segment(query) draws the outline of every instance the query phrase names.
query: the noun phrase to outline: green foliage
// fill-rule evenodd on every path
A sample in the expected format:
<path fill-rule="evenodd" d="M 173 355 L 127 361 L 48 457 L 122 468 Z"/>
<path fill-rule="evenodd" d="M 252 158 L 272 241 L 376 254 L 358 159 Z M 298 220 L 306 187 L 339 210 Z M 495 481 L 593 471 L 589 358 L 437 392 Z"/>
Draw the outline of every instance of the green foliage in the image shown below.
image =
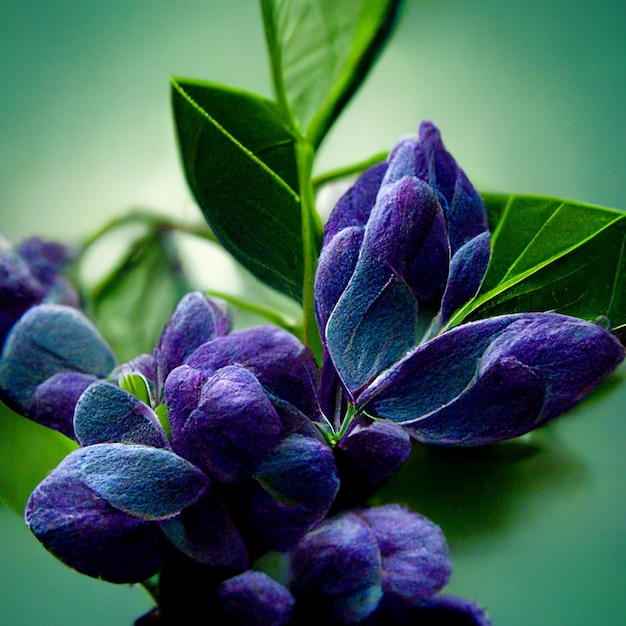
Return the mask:
<path fill-rule="evenodd" d="M 391 32 L 399 11 L 402 0 L 262 0 L 261 4 L 276 93 L 279 101 L 290 108 L 302 132 L 314 147 L 318 146 L 336 118 L 364 80 Z"/>
<path fill-rule="evenodd" d="M 17 414 L 0 402 L 0 500 L 21 516 L 28 497 L 38 483 L 68 454 L 78 445 L 60 433 L 35 423 Z"/>
<path fill-rule="evenodd" d="M 184 273 L 171 231 L 156 227 L 135 241 L 124 259 L 92 292 L 90 316 L 103 336 L 112 347 L 120 362 L 127 361 L 145 352 L 151 352 L 157 343 L 164 326 L 170 318 L 178 301 L 191 287 Z"/>
<path fill-rule="evenodd" d="M 466 319 L 478 319 L 502 314 L 529 311 L 555 311 L 593 321 L 600 317 L 607 317 L 613 329 L 626 326 L 626 213 L 610 209 L 551 198 L 529 196 L 486 194 L 484 198 L 488 211 L 492 233 L 492 258 L 480 292 L 475 299 L 455 314 L 450 323 L 455 325 Z"/>
<path fill-rule="evenodd" d="M 298 178 L 293 136 L 281 118 L 276 103 L 258 96 L 220 86 L 194 81 L 175 80 L 172 84 L 173 109 L 182 161 L 188 183 L 208 223 L 219 240 L 231 254 L 262 281 L 296 299 L 301 300 L 304 268 L 301 217 L 298 190 Z"/>

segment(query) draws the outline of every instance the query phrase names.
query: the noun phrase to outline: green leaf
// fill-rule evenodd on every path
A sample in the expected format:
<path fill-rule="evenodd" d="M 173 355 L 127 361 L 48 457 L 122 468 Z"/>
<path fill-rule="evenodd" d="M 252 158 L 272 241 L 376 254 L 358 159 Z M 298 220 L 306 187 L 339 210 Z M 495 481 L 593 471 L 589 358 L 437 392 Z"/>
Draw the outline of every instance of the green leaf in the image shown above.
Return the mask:
<path fill-rule="evenodd" d="M 276 103 L 253 94 L 208 83 L 176 79 L 172 82 L 173 106 L 181 157 L 188 183 L 207 221 L 218 239 L 229 252 L 258 278 L 283 293 L 298 300 L 302 299 L 303 263 L 303 247 L 297 164 L 294 147 L 295 139 L 283 121 Z"/>
<path fill-rule="evenodd" d="M 465 319 L 477 319 L 503 314 L 528 311 L 553 311 L 593 321 L 605 315 L 614 330 L 626 324 L 626 213 L 610 209 L 558 199 L 534 196 L 484 194 L 492 232 L 492 258 L 483 284 L 477 297 L 453 316 L 450 327 Z"/>
<path fill-rule="evenodd" d="M 156 345 L 164 327 L 169 320 L 178 302 L 192 288 L 182 268 L 171 232 L 157 228 L 138 239 L 133 243 L 127 255 L 113 271 L 92 293 L 90 316 L 103 336 L 112 347 L 120 362 L 128 361 L 142 353 L 151 352 Z"/>
<path fill-rule="evenodd" d="M 64 457 L 78 446 L 75 442 L 55 431 L 31 421 L 19 415 L 0 402 L 0 500 L 21 516 L 30 493 Z"/>
<path fill-rule="evenodd" d="M 262 0 L 261 4 L 276 93 L 289 119 L 292 110 L 301 129 L 315 147 L 319 145 L 334 121 L 362 83 L 392 32 L 402 0 Z"/>

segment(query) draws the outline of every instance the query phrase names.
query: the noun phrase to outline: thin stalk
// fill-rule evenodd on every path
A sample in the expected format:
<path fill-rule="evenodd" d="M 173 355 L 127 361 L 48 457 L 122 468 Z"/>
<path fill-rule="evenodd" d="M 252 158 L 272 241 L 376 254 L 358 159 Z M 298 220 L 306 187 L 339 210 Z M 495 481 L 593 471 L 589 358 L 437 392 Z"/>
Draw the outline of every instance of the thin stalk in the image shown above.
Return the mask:
<path fill-rule="evenodd" d="M 219 242 L 209 227 L 203 224 L 190 224 L 171 219 L 161 215 L 157 215 L 146 210 L 138 209 L 125 214 L 110 221 L 86 239 L 79 248 L 79 256 L 83 256 L 88 249 L 103 236 L 116 229 L 130 223 L 142 223 L 152 228 L 162 227 L 162 228 L 199 237 L 217 244 Z"/>
<path fill-rule="evenodd" d="M 321 221 L 315 207 L 313 188 L 311 182 L 311 174 L 314 156 L 314 149 L 306 139 L 302 137 L 296 143 L 300 196 L 304 268 L 303 283 L 303 335 L 305 344 L 311 349 L 317 361 L 321 366 L 322 354 L 322 344 L 315 313 L 314 298 L 314 282 L 319 252 L 319 245 L 321 229 Z"/>
<path fill-rule="evenodd" d="M 368 158 L 353 164 L 336 169 L 320 175 L 314 178 L 312 182 L 313 189 L 316 192 L 323 186 L 327 184 L 346 177 L 361 173 L 370 167 L 385 160 L 388 155 L 388 151 L 380 152 Z"/>

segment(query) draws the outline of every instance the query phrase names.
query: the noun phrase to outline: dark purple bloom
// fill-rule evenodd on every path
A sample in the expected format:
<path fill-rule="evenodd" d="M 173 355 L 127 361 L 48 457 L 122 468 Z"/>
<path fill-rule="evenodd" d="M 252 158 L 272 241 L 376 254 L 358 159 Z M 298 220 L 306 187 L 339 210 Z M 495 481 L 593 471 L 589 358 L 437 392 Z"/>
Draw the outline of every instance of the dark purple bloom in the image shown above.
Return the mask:
<path fill-rule="evenodd" d="M 453 605 L 460 614 L 471 616 L 483 613 L 472 602 L 459 600 L 445 600 L 437 594 L 447 584 L 451 571 L 445 539 L 440 529 L 426 518 L 399 505 L 388 505 L 370 509 L 355 509 L 325 521 L 307 534 L 289 556 L 289 587 L 296 600 L 296 617 L 308 616 L 324 623 L 352 624 L 419 623 L 431 614 L 435 606 Z M 442 618 L 428 623 L 449 624 L 442 613 Z M 485 619 L 474 623 L 488 625 Z"/>
<path fill-rule="evenodd" d="M 37 238 L 23 240 L 17 247 L 12 247 L 7 243 L 0 240 L 0 349 L 3 344 L 11 328 L 28 309 L 43 302 L 57 303 L 77 307 L 79 303 L 78 293 L 65 276 L 61 273 L 72 260 L 72 255 L 70 249 L 58 243 L 44 241 Z"/>
<path fill-rule="evenodd" d="M 450 445 L 478 445 L 519 436 L 568 409 L 623 361 L 624 349 L 612 334 L 598 325 L 555 313 L 522 313 L 466 323 L 447 331 L 445 325 L 454 311 L 475 297 L 489 263 L 490 247 L 486 212 L 480 197 L 443 145 L 438 130 L 427 121 L 421 125 L 419 135 L 402 140 L 392 149 L 388 161 L 367 170 L 338 202 L 327 223 L 316 281 L 316 309 L 324 346 L 324 363 L 321 376 L 321 405 L 335 433 L 345 433 L 345 415 L 365 414 L 397 423 L 419 442 Z M 344 390 L 337 402 L 337 388 Z"/>
<path fill-rule="evenodd" d="M 237 626 L 287 626 L 291 621 L 295 601 L 290 592 L 283 586 L 262 572 L 254 571 L 249 571 L 226 580 L 217 589 L 221 610 L 228 623 Z"/>
<path fill-rule="evenodd" d="M 224 309 L 198 293 L 191 293 L 180 302 L 152 355 L 142 355 L 117 369 L 109 348 L 83 314 L 64 306 L 42 305 L 32 308 L 15 327 L 0 361 L 0 383 L 13 394 L 15 404 L 46 418 L 41 421 L 75 438 L 81 447 L 73 453 L 36 488 L 29 501 L 25 515 L 33 532 L 51 552 L 80 572 L 118 582 L 137 582 L 161 568 L 168 541 L 182 553 L 200 564 L 232 573 L 244 572 L 251 560 L 268 548 L 289 549 L 328 512 L 339 486 L 333 454 L 306 412 L 315 408 L 315 365 L 311 353 L 293 335 L 267 326 L 232 334 Z M 107 549 L 93 547 L 96 540 Z"/>

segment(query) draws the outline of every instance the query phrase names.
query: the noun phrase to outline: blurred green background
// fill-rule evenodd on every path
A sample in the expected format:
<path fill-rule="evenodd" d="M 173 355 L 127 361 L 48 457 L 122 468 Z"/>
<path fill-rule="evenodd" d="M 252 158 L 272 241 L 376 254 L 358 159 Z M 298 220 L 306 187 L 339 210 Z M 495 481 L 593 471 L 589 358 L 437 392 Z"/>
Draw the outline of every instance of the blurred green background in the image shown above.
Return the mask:
<path fill-rule="evenodd" d="M 32 234 L 73 241 L 81 238 L 132 206 L 148 207 L 183 220 L 194 220 L 199 214 L 187 190 L 179 166 L 170 112 L 168 78 L 173 75 L 207 79 L 271 95 L 259 11 L 256 0 L 115 0 L 87 2 L 76 0 L 2 0 L 0 7 L 0 232 L 13 241 Z M 430 118 L 440 127 L 447 146 L 481 190 L 549 194 L 626 210 L 626 4 L 621 0 L 578 1 L 408 0 L 398 30 L 367 82 L 337 124 L 320 153 L 318 171 L 353 162 L 389 147 L 403 134 L 415 131 L 421 119 Z M 515 442 L 473 451 L 419 450 L 401 474 L 394 478 L 382 497 L 407 502 L 440 524 L 448 535 L 455 570 L 448 591 L 475 598 L 489 610 L 495 626 L 622 626 L 626 618 L 626 372 L 623 367 L 576 409 L 534 435 Z M 131 626 L 133 619 L 150 608 L 150 598 L 139 588 L 112 585 L 83 577 L 60 564 L 39 545 L 15 514 L 0 507 L 0 624 L 7 626 Z M 232 263 L 217 251 L 203 255 L 200 279 L 211 287 L 235 293 L 246 283 Z"/>

